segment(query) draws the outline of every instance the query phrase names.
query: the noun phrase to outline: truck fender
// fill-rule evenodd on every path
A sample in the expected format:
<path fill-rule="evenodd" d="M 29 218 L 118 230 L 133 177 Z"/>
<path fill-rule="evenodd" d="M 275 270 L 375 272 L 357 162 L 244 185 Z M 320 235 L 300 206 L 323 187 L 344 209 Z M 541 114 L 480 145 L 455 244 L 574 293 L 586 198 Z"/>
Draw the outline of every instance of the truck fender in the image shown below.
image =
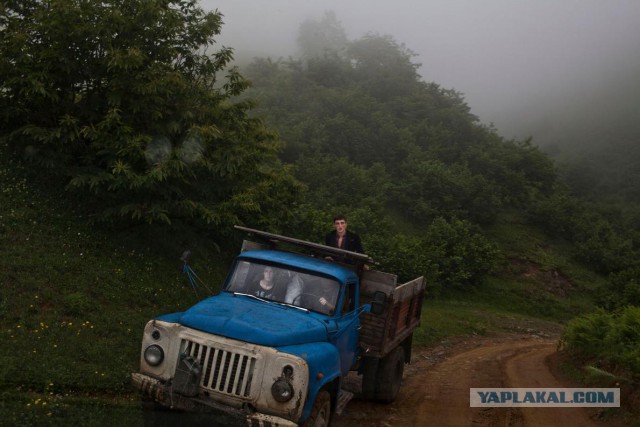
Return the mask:
<path fill-rule="evenodd" d="M 332 407 L 335 407 L 335 401 L 340 385 L 341 372 L 340 359 L 340 355 L 335 346 L 326 342 L 321 342 L 289 347 L 283 347 L 278 350 L 293 354 L 305 359 L 309 368 L 309 381 L 307 397 L 302 412 L 301 422 L 308 418 L 318 394 L 323 388 L 331 393 Z"/>

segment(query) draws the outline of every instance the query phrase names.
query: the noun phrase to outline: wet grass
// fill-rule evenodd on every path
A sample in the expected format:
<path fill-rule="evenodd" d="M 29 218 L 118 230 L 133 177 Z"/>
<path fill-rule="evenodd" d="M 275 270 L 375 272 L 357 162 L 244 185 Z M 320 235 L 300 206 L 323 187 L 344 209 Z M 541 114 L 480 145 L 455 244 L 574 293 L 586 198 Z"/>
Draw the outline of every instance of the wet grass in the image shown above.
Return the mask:
<path fill-rule="evenodd" d="M 186 245 L 193 241 L 197 249 L 193 265 L 201 279 L 215 289 L 224 276 L 225 264 L 212 248 L 197 247 L 202 242 L 156 230 L 152 239 L 142 238 L 150 230 L 144 229 L 109 232 L 91 227 L 87 218 L 75 209 L 72 203 L 35 191 L 18 171 L 0 167 L 0 319 L 0 425 L 113 425 L 120 419 L 131 419 L 126 425 L 135 425 L 140 415 L 138 399 L 131 388 L 130 374 L 138 369 L 142 330 L 145 323 L 159 314 L 184 310 L 199 299 L 182 272 L 179 258 Z M 114 400 L 115 396 L 132 396 L 128 399 Z M 207 293 L 200 288 L 199 296 Z M 141 246 L 140 241 L 152 242 Z"/>

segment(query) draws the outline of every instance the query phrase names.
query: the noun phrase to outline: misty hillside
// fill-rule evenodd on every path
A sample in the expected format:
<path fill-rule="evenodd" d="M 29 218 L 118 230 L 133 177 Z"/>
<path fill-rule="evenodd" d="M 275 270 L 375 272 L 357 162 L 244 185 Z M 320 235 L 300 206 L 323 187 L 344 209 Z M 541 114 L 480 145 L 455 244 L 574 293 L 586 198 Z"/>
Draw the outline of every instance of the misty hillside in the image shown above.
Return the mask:
<path fill-rule="evenodd" d="M 612 70 L 589 84 L 576 82 L 557 95 L 537 105 L 535 100 L 523 100 L 521 106 L 510 113 L 506 118 L 510 123 L 509 132 L 530 135 L 534 143 L 552 156 L 562 167 L 560 175 L 576 194 L 591 198 L 619 198 L 636 203 L 640 201 L 640 168 L 640 149 L 638 145 L 640 138 L 640 111 L 637 107 L 637 100 L 640 96 L 640 86 L 635 83 L 640 67 L 628 61 L 609 65 Z"/>
<path fill-rule="evenodd" d="M 494 0 L 472 5 L 453 2 L 423 2 L 401 1 L 395 4 L 368 0 L 339 1 L 327 0 L 321 4 L 279 0 L 268 3 L 203 0 L 202 5 L 220 9 L 224 15 L 225 29 L 219 39 L 222 44 L 234 46 L 236 59 L 244 63 L 255 57 L 287 58 L 301 56 L 302 51 L 296 41 L 301 22 L 320 18 L 325 10 L 334 11 L 342 25 L 341 32 L 354 39 L 368 33 L 389 34 L 415 52 L 415 61 L 422 64 L 418 71 L 425 81 L 433 81 L 445 88 L 453 88 L 463 93 L 473 112 L 484 123 L 494 123 L 501 136 L 523 140 L 529 138 L 562 165 L 561 178 L 567 181 L 578 195 L 634 197 L 634 176 L 633 155 L 621 160 L 616 154 L 631 151 L 638 137 L 638 49 L 640 9 L 636 3 L 620 0 L 607 1 L 585 0 L 577 7 L 570 3 L 554 3 L 531 1 L 514 2 Z"/>
<path fill-rule="evenodd" d="M 11 4 L 1 11 L 5 30 L 0 38 L 0 237 L 2 241 L 0 335 L 9 344 L 0 349 L 1 407 L 16 424 L 81 414 L 81 419 L 113 420 L 110 405 L 117 395 L 116 411 L 133 412 L 129 375 L 139 361 L 139 337 L 145 320 L 160 313 L 183 310 L 198 299 L 216 292 L 242 239 L 232 228 L 238 224 L 318 242 L 331 227 L 334 214 L 343 213 L 380 270 L 396 273 L 403 279 L 425 276 L 431 316 L 456 320 L 416 332 L 417 341 L 424 346 L 454 334 L 486 333 L 485 325 L 530 316 L 562 323 L 599 307 L 598 315 L 617 333 L 616 325 L 633 324 L 637 317 L 631 310 L 620 323 L 616 317 L 622 307 L 640 305 L 640 211 L 632 202 L 580 197 L 561 181 L 570 172 L 529 140 L 505 139 L 495 127 L 483 124 L 465 101 L 463 93 L 422 78 L 412 50 L 390 36 L 370 34 L 350 39 L 333 13 L 302 22 L 296 54 L 284 59 L 261 57 L 233 68 L 233 50 L 213 42 L 224 27 L 221 15 L 204 11 L 195 4 L 134 0 L 121 4 L 87 2 Z M 180 256 L 186 248 L 194 251 L 196 269 L 211 286 L 207 290 L 183 279 Z M 623 358 L 585 352 L 626 373 L 637 376 L 634 339 Z"/>

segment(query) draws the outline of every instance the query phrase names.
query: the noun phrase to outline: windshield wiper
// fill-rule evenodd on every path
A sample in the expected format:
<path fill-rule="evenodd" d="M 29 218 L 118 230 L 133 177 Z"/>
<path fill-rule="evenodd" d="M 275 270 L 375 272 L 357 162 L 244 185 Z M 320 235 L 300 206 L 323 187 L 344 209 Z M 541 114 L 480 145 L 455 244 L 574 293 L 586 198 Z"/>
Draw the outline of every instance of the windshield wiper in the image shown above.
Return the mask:
<path fill-rule="evenodd" d="M 235 296 L 245 296 L 261 301 L 271 303 L 275 303 L 275 304 L 283 306 L 297 309 L 305 312 L 309 312 L 308 308 L 301 307 L 286 303 L 267 299 L 256 296 L 256 295 L 238 292 L 233 292 L 234 297 Z"/>
<path fill-rule="evenodd" d="M 274 302 L 251 294 L 242 293 L 238 292 L 233 292 L 234 296 L 238 296 L 238 295 L 242 296 L 246 296 L 260 301 L 267 302 Z"/>
<path fill-rule="evenodd" d="M 304 312 L 308 312 L 310 311 L 306 308 L 302 307 L 287 303 L 282 302 L 272 301 L 273 302 L 279 305 L 287 307 L 293 308 L 304 311 Z"/>

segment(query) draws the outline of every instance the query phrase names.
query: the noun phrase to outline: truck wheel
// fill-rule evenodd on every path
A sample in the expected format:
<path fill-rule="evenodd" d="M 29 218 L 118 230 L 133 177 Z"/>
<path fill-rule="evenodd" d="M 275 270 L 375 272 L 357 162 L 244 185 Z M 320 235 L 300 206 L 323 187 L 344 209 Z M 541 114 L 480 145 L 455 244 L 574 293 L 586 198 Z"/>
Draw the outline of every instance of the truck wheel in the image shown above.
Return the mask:
<path fill-rule="evenodd" d="M 331 400 L 329 392 L 325 390 L 321 390 L 316 397 L 310 416 L 301 426 L 304 427 L 328 427 L 331 415 Z"/>
<path fill-rule="evenodd" d="M 396 400 L 401 385 L 405 361 L 404 350 L 402 346 L 398 346 L 385 357 L 381 360 L 378 371 L 378 381 L 376 387 L 375 399 L 384 403 L 390 403 Z"/>
<path fill-rule="evenodd" d="M 372 400 L 376 398 L 376 388 L 378 381 L 378 373 L 379 359 L 370 357 L 364 357 L 362 363 L 363 363 L 362 372 L 362 397 L 365 399 L 370 399 Z"/>

